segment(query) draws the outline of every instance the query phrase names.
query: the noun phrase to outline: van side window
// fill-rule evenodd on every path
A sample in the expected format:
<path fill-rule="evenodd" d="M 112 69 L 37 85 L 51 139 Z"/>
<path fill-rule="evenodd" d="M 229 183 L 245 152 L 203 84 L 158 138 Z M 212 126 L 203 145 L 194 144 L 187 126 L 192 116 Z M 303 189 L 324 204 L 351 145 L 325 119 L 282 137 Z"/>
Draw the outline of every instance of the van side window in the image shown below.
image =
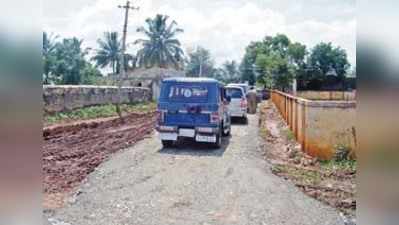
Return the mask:
<path fill-rule="evenodd" d="M 224 91 L 225 93 L 225 90 L 222 86 L 220 89 L 220 98 L 219 98 L 221 103 L 222 102 L 223 102 L 225 98 Z"/>

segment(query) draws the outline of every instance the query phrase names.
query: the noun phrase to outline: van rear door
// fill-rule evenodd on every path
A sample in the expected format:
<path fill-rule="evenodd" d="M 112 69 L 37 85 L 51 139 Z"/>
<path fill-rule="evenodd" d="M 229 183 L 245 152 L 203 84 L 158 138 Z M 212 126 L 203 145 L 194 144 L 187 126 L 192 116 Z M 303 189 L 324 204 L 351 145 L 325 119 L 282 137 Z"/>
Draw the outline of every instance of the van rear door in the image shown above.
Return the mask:
<path fill-rule="evenodd" d="M 210 112 L 217 110 L 217 105 L 214 100 L 215 90 L 214 85 L 204 83 L 172 83 L 164 86 L 163 89 L 163 94 L 162 98 L 164 103 L 163 107 L 165 112 L 164 121 L 167 125 L 188 127 L 203 126 L 209 126 L 210 122 Z"/>
<path fill-rule="evenodd" d="M 241 102 L 244 97 L 244 95 L 241 87 L 226 87 L 226 95 L 230 97 L 231 99 L 231 101 L 228 108 L 229 108 L 230 113 L 233 115 L 241 115 L 242 113 L 241 106 Z"/>

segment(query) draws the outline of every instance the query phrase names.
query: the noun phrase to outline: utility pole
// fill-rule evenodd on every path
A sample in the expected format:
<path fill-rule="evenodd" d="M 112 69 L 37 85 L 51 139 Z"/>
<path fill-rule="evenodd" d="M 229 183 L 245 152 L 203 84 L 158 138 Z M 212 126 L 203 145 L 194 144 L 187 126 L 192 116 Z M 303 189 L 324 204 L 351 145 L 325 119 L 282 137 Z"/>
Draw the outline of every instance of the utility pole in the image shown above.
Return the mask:
<path fill-rule="evenodd" d="M 123 81 L 126 77 L 125 64 L 125 60 L 126 42 L 127 30 L 128 22 L 129 10 L 139 10 L 139 7 L 131 7 L 130 5 L 130 1 L 126 1 L 126 5 L 120 5 L 117 7 L 125 10 L 125 14 L 123 30 L 122 47 L 120 58 L 121 65 L 120 66 L 120 72 L 118 86 L 118 102 L 116 105 L 116 110 L 118 115 L 122 121 L 123 123 L 122 113 L 120 108 L 121 96 L 121 90 Z"/>

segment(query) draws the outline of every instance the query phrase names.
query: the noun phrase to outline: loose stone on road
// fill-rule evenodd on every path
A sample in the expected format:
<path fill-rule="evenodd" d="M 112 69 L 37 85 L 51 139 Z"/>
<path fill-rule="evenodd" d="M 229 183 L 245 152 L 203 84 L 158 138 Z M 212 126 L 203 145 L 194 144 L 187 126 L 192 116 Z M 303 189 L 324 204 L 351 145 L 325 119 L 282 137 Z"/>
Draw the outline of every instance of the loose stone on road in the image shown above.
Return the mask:
<path fill-rule="evenodd" d="M 80 187 L 79 195 L 65 207 L 57 210 L 50 215 L 51 219 L 50 224 L 91 225 L 109 225 L 113 224 L 150 225 L 172 224 L 191 225 L 239 224 L 246 225 L 278 225 L 282 224 L 295 225 L 324 225 L 344 224 L 337 211 L 303 194 L 291 183 L 276 176 L 271 173 L 267 162 L 263 158 L 257 124 L 259 118 L 255 115 L 249 115 L 249 124 L 234 124 L 232 128 L 232 136 L 225 139 L 221 149 L 213 149 L 205 145 L 189 143 L 183 143 L 179 148 L 163 149 L 156 134 L 138 143 L 132 147 L 116 154 L 109 160 L 96 169 Z"/>

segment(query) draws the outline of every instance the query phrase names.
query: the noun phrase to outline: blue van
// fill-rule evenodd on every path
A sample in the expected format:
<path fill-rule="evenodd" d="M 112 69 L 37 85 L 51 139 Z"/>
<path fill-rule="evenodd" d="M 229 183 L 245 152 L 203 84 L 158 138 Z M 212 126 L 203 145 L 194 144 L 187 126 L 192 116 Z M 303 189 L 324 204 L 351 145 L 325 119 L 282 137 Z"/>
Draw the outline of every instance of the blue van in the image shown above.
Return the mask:
<path fill-rule="evenodd" d="M 158 101 L 158 119 L 156 128 L 159 133 L 164 147 L 171 147 L 180 137 L 191 138 L 198 142 L 212 143 L 216 148 L 221 146 L 222 136 L 229 136 L 231 128 L 231 122 L 228 110 L 228 105 L 230 100 L 226 96 L 223 84 L 214 79 L 208 78 L 190 78 L 181 77 L 177 78 L 167 78 L 162 81 L 160 95 Z"/>

